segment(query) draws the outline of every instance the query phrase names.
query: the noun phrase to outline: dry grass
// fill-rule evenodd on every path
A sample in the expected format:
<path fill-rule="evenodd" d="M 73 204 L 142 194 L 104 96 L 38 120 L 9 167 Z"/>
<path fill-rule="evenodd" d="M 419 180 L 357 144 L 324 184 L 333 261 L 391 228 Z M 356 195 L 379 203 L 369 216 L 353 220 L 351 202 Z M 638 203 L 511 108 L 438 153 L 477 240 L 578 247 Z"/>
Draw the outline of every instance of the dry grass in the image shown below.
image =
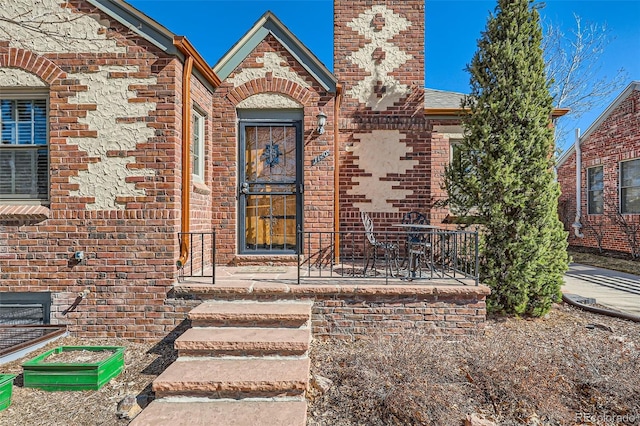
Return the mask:
<path fill-rule="evenodd" d="M 640 387 L 636 384 L 640 373 L 640 324 L 591 314 L 558 304 L 546 319 L 490 319 L 484 336 L 451 341 L 438 340 L 418 334 L 407 334 L 390 339 L 378 336 L 370 340 L 351 343 L 336 341 L 317 343 L 313 349 L 313 373 L 331 379 L 335 385 L 325 395 L 312 395 L 309 425 L 459 425 L 467 413 L 479 413 L 493 419 L 501 425 L 578 425 L 576 412 L 598 415 L 640 416 Z M 639 416 L 631 423 L 610 423 L 615 424 L 637 424 Z"/>
<path fill-rule="evenodd" d="M 638 275 L 640 275 L 640 260 L 631 260 L 630 255 L 626 255 L 616 252 L 606 252 L 600 255 L 596 250 L 574 247 L 569 249 L 569 253 L 573 261 L 574 262 L 628 273 Z"/>

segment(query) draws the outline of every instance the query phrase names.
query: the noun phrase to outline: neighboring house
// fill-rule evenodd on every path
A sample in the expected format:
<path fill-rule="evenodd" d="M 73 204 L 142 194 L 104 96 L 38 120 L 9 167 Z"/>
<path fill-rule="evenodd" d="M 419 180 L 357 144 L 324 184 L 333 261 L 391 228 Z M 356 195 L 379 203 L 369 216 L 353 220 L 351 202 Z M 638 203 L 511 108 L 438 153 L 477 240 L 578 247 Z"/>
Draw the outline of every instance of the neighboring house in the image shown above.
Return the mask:
<path fill-rule="evenodd" d="M 577 143 L 563 154 L 558 160 L 557 173 L 562 192 L 559 212 L 566 229 L 571 230 L 569 237 L 569 245 L 627 252 L 631 252 L 635 239 L 640 249 L 640 81 L 634 81 L 625 89 L 578 139 Z"/>
<path fill-rule="evenodd" d="M 334 74 L 329 71 L 272 13 L 266 13 L 212 69 L 185 38 L 176 35 L 121 0 L 11 0 L 0 9 L 3 18 L 46 21 L 35 31 L 0 20 L 0 85 L 2 140 L 0 151 L 0 307 L 3 293 L 51 294 L 51 323 L 66 324 L 76 335 L 158 338 L 183 320 L 191 306 L 170 296 L 178 275 L 176 264 L 189 262 L 189 243 L 178 238 L 181 232 L 217 232 L 216 264 L 295 262 L 297 250 L 296 229 L 362 231 L 360 211 L 368 212 L 379 230 L 392 230 L 407 211 L 425 212 L 432 224 L 441 224 L 448 212 L 431 206 L 444 196 L 440 177 L 450 157 L 451 145 L 463 136 L 459 121 L 461 94 L 424 89 L 424 1 L 400 1 L 334 0 Z M 87 289 L 92 293 L 78 308 L 78 301 Z M 318 116 L 327 117 L 323 130 L 318 129 Z"/>

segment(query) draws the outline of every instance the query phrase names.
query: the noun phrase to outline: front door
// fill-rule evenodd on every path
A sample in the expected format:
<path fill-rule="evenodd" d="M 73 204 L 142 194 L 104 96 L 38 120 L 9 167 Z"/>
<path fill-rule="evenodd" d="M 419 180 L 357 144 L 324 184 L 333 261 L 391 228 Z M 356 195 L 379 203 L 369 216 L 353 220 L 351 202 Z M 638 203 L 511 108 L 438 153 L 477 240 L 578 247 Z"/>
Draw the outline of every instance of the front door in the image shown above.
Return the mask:
<path fill-rule="evenodd" d="M 301 226 L 302 210 L 302 144 L 301 125 L 300 121 L 264 122 L 249 120 L 240 122 L 239 213 L 239 232 L 240 254 L 274 254 L 297 253 L 297 227 Z"/>

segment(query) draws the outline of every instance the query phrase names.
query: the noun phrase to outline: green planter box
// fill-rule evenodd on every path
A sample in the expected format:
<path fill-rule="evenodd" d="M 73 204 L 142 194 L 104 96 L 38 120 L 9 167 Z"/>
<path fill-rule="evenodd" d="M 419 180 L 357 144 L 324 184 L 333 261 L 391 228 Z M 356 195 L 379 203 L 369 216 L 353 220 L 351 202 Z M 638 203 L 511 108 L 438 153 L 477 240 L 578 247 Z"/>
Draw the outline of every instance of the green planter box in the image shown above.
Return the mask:
<path fill-rule="evenodd" d="M 7 374 L 0 374 L 0 411 L 4 410 L 10 405 L 11 401 L 12 391 L 13 385 L 13 381 L 16 376 Z"/>
<path fill-rule="evenodd" d="M 120 374 L 124 366 L 124 347 L 112 346 L 61 346 L 51 350 L 22 364 L 23 370 L 24 386 L 38 388 L 49 391 L 98 390 L 110 380 Z M 64 354 L 68 358 L 74 358 L 75 354 L 73 350 L 77 352 L 79 361 L 83 351 L 107 351 L 113 353 L 99 362 L 55 362 L 55 358 L 46 360 L 52 354 L 59 355 Z"/>

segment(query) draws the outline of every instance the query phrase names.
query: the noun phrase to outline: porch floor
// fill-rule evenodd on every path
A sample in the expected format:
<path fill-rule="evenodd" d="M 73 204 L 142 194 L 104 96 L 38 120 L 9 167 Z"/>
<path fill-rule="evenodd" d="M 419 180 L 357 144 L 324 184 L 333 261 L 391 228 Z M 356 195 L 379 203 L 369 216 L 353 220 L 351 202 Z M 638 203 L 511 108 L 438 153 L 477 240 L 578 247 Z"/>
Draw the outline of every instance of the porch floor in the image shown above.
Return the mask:
<path fill-rule="evenodd" d="M 313 295 L 348 294 L 373 295 L 377 294 L 398 295 L 461 295 L 471 293 L 489 295 L 488 286 L 476 285 L 474 280 L 434 274 L 433 278 L 420 278 L 409 281 L 398 277 L 374 277 L 360 278 L 344 277 L 336 274 L 317 277 L 317 270 L 312 277 L 305 276 L 307 270 L 301 270 L 301 277 L 299 285 L 297 266 L 263 266 L 216 266 L 214 283 L 211 276 L 193 277 L 186 277 L 174 285 L 174 292 L 179 295 L 189 294 L 206 298 L 220 296 L 264 295 L 298 297 L 313 297 Z"/>

